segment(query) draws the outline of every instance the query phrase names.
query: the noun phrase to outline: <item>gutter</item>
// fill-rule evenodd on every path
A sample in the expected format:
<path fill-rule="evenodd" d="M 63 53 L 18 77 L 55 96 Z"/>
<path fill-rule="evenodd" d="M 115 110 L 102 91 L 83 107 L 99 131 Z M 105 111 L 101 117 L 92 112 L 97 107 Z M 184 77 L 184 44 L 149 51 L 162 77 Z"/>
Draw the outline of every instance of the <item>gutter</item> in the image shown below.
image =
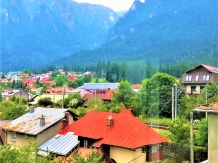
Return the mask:
<path fill-rule="evenodd" d="M 218 113 L 218 110 L 204 110 L 197 108 L 196 107 L 193 111 L 205 112 Z"/>

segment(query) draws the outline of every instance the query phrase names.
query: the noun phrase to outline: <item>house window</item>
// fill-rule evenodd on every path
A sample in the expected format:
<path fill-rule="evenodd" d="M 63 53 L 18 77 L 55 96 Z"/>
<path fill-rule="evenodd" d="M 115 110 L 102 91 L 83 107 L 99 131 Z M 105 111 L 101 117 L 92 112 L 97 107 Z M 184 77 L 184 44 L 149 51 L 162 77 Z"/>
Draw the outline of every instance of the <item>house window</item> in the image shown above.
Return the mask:
<path fill-rule="evenodd" d="M 156 153 L 158 151 L 157 147 L 159 146 L 157 145 L 153 145 L 152 148 L 152 153 Z"/>
<path fill-rule="evenodd" d="M 199 75 L 196 75 L 196 81 L 200 80 L 199 79 Z"/>
<path fill-rule="evenodd" d="M 192 75 L 187 75 L 186 77 L 186 81 L 191 81 L 192 77 Z"/>
<path fill-rule="evenodd" d="M 16 141 L 16 132 L 12 132 L 11 135 L 11 139 L 14 141 Z"/>
<path fill-rule="evenodd" d="M 195 92 L 196 90 L 196 86 L 191 86 L 191 93 Z"/>
<path fill-rule="evenodd" d="M 203 81 L 209 81 L 209 75 L 203 75 Z"/>
<path fill-rule="evenodd" d="M 205 86 L 200 86 L 200 93 L 203 91 L 204 87 Z"/>
<path fill-rule="evenodd" d="M 145 147 L 144 145 L 142 148 L 142 153 L 146 153 L 147 149 L 146 145 Z"/>
<path fill-rule="evenodd" d="M 88 148 L 88 140 L 84 140 L 84 148 Z"/>

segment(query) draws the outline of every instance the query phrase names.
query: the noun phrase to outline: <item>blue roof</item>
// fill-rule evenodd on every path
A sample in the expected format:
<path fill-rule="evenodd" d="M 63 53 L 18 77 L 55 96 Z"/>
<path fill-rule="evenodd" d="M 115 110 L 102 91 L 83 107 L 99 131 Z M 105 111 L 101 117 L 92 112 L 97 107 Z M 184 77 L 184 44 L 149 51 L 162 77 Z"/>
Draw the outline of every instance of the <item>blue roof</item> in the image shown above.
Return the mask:
<path fill-rule="evenodd" d="M 85 83 L 84 85 L 79 87 L 80 89 L 91 90 L 106 90 L 110 88 L 111 89 L 116 89 L 114 90 L 118 89 L 119 83 Z"/>
<path fill-rule="evenodd" d="M 39 147 L 40 151 L 37 153 L 40 155 L 47 155 L 49 153 L 53 153 L 59 155 L 65 156 L 73 149 L 79 144 L 78 138 L 79 137 L 73 134 L 75 133 L 71 132 L 69 132 L 65 135 L 61 135 L 59 134 L 55 136 Z"/>

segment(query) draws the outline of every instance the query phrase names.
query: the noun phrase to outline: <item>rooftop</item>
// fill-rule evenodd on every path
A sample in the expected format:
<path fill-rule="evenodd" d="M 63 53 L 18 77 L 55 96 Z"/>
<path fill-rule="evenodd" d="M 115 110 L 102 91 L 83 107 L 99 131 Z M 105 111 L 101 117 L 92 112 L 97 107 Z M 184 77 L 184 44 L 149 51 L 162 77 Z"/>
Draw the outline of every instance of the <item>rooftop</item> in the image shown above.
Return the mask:
<path fill-rule="evenodd" d="M 109 88 L 112 89 L 116 89 L 114 90 L 118 89 L 118 87 L 119 83 L 85 83 L 83 86 L 79 87 L 79 88 L 87 90 L 108 90 Z"/>
<path fill-rule="evenodd" d="M 198 106 L 198 107 L 194 109 L 195 111 L 210 112 L 217 112 L 218 114 L 218 102 L 213 102 L 215 103 L 207 104 L 202 104 Z"/>
<path fill-rule="evenodd" d="M 69 132 L 65 135 L 59 135 L 59 134 L 55 136 L 51 139 L 49 140 L 39 147 L 40 151 L 38 153 L 39 155 L 43 155 L 43 156 L 48 154 L 49 153 L 53 153 L 59 155 L 66 156 L 69 152 L 79 144 L 78 138 L 79 137 L 73 134 L 75 133 L 71 132 Z"/>
<path fill-rule="evenodd" d="M 59 133 L 61 134 L 65 134 L 69 132 L 75 132 L 75 136 L 76 135 L 87 138 L 96 139 L 97 142 L 93 145 L 98 147 L 102 144 L 112 145 L 132 149 L 151 144 L 157 144 L 167 142 L 167 140 L 161 136 L 152 129 L 136 118 L 132 115 L 130 109 L 122 109 L 118 115 L 117 113 L 105 112 L 91 111 L 83 117 L 77 121 L 68 126 Z M 108 116 L 111 116 L 114 121 L 113 126 L 107 126 L 106 124 Z"/>
<path fill-rule="evenodd" d="M 36 108 L 35 108 L 33 113 L 31 113 L 29 112 L 14 120 L 8 123 L 2 127 L 3 129 L 11 131 L 15 131 L 20 133 L 24 133 L 32 135 L 36 135 L 43 131 L 52 125 L 56 123 L 65 117 L 65 113 L 68 109 L 49 108 L 46 108 L 38 107 Z M 45 119 L 45 124 L 44 126 L 40 126 L 40 117 L 42 117 L 42 115 Z"/>

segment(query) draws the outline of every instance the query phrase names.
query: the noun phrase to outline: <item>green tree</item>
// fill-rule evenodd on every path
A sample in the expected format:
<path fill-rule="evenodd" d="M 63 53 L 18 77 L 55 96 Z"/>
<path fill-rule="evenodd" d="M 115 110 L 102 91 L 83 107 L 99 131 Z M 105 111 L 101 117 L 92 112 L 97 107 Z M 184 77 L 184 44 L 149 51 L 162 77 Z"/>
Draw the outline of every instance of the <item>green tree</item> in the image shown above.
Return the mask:
<path fill-rule="evenodd" d="M 185 96 L 182 96 L 179 102 L 178 109 L 178 114 L 179 116 L 183 116 L 188 118 L 191 110 L 195 108 L 200 102 L 200 98 L 195 96 L 189 96 L 183 95 Z"/>
<path fill-rule="evenodd" d="M 3 98 L 1 90 L 0 93 L 0 102 L 3 101 Z"/>
<path fill-rule="evenodd" d="M 218 84 L 217 84 L 214 82 L 210 84 L 207 84 L 205 88 L 202 90 L 201 97 L 205 99 L 205 104 L 207 99 L 208 103 L 215 102 L 218 100 Z"/>
<path fill-rule="evenodd" d="M 56 85 L 57 86 L 61 86 L 68 85 L 68 81 L 67 77 L 63 74 L 58 75 L 55 79 Z"/>
<path fill-rule="evenodd" d="M 75 108 L 81 105 L 82 103 L 82 98 L 80 94 L 81 93 L 76 93 L 78 92 L 74 93 L 68 93 L 68 96 L 64 99 L 64 103 L 65 107 Z"/>
<path fill-rule="evenodd" d="M 15 103 L 15 102 L 8 100 L 6 101 L 4 101 L 0 102 L 0 113 L 1 111 L 0 118 L 2 120 L 12 120 L 17 118 L 21 116 L 27 112 L 27 109 L 25 105 Z"/>
<path fill-rule="evenodd" d="M 102 161 L 103 155 L 99 152 L 93 149 L 92 152 L 86 155 L 87 159 L 86 159 L 82 156 L 80 154 L 78 150 L 74 150 L 73 154 L 72 152 L 74 162 L 77 163 L 100 163 Z"/>
<path fill-rule="evenodd" d="M 127 81 L 126 80 L 122 80 L 119 85 L 118 87 L 118 91 L 117 92 L 113 94 L 112 102 L 115 106 L 120 104 L 121 102 L 126 108 L 131 107 L 132 104 L 132 100 L 135 95 L 135 93 L 131 87 L 130 83 Z"/>
<path fill-rule="evenodd" d="M 79 78 L 76 78 L 75 82 L 77 82 L 79 86 L 82 86 L 84 83 L 84 79 L 81 77 L 77 77 Z"/>
<path fill-rule="evenodd" d="M 181 144 L 188 144 L 190 139 L 190 124 L 188 120 L 184 118 L 177 117 L 169 126 L 169 131 L 171 132 L 170 137 L 171 140 L 176 143 Z"/>
<path fill-rule="evenodd" d="M 139 93 L 140 103 L 140 104 L 143 109 L 145 114 L 151 116 L 171 117 L 171 111 L 172 87 L 176 82 L 176 81 L 175 77 L 169 75 L 164 73 L 157 72 L 157 73 L 153 75 L 150 79 L 144 79 L 142 83 L 142 88 Z"/>
<path fill-rule="evenodd" d="M 77 115 L 80 117 L 83 117 L 87 112 L 87 108 L 81 107 L 79 107 L 75 109 L 71 109 L 71 111 L 72 111 Z"/>
<path fill-rule="evenodd" d="M 75 88 L 79 87 L 78 83 L 76 82 L 69 81 L 68 84 L 69 87 Z"/>
<path fill-rule="evenodd" d="M 41 157 L 35 154 L 38 152 L 38 147 L 35 141 L 31 139 L 28 139 L 28 144 L 20 148 L 13 148 L 9 145 L 4 146 L 0 146 L 0 162 L 3 163 L 50 163 L 54 162 L 51 157 Z"/>
<path fill-rule="evenodd" d="M 101 78 L 102 73 L 103 69 L 102 70 L 103 66 L 102 68 L 102 62 L 100 60 L 97 64 L 96 69 L 96 78 Z"/>
<path fill-rule="evenodd" d="M 197 145 L 204 147 L 206 147 L 207 149 L 208 143 L 208 122 L 207 118 L 203 118 L 205 119 L 201 119 L 198 123 L 197 121 L 198 128 L 198 131 L 197 131 L 195 136 L 196 140 L 197 141 L 195 141 Z"/>
<path fill-rule="evenodd" d="M 91 82 L 92 78 L 91 75 L 89 75 L 85 74 L 83 78 L 85 83 L 87 83 Z"/>
<path fill-rule="evenodd" d="M 47 89 L 47 85 L 45 84 L 44 83 L 40 90 L 40 94 L 42 95 Z"/>
<path fill-rule="evenodd" d="M 5 74 L 3 73 L 2 72 L 1 78 L 4 79 L 6 78 Z"/>
<path fill-rule="evenodd" d="M 51 105 L 53 105 L 52 99 L 49 97 L 43 97 L 45 98 L 40 98 L 37 103 L 39 107 L 40 106 L 45 107 Z"/>

